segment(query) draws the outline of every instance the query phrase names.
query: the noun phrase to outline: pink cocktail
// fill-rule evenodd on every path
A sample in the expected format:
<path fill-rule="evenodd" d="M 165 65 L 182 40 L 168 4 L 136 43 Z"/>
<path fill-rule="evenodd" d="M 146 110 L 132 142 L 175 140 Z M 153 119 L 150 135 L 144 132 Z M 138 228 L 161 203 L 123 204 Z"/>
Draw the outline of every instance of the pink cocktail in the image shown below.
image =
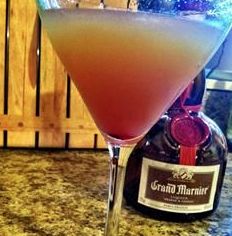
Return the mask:
<path fill-rule="evenodd" d="M 224 38 L 222 30 L 218 27 L 202 22 L 185 19 L 181 17 L 177 18 L 172 18 L 160 15 L 142 13 L 138 14 L 131 12 L 111 10 L 103 11 L 89 9 L 85 10 L 64 9 L 59 10 L 48 10 L 43 13 L 43 19 L 53 45 L 83 97 L 96 123 L 102 132 L 106 134 L 121 140 L 135 138 L 145 133 L 168 107 L 176 96 L 201 69 L 207 60 Z"/>
<path fill-rule="evenodd" d="M 128 9 L 112 8 L 103 2 L 92 0 L 85 1 L 67 0 L 37 0 L 40 15 L 54 47 L 69 73 L 82 96 L 97 125 L 105 137 L 108 144 L 111 157 L 109 201 L 108 202 L 108 214 L 105 235 L 110 236 L 116 236 L 118 231 L 118 221 L 120 213 L 125 170 L 128 158 L 136 142 L 145 134 L 189 83 L 200 71 L 223 41 L 231 26 L 232 19 L 231 14 L 232 5 L 231 0 L 214 1 L 198 0 L 180 0 L 158 1 L 157 9 L 150 5 L 151 1 L 146 0 L 138 1 L 133 11 L 129 9 L 130 1 L 127 2 Z"/>

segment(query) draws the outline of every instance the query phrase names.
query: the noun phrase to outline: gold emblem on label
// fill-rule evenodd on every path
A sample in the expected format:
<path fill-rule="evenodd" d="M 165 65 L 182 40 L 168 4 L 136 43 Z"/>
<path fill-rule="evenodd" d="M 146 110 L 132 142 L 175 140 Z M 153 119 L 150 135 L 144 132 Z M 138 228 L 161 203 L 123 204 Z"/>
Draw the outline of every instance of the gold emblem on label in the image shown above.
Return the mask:
<path fill-rule="evenodd" d="M 194 173 L 191 171 L 185 168 L 181 168 L 179 169 L 175 169 L 172 173 L 172 179 L 176 180 L 180 181 L 178 180 L 187 181 L 192 181 L 190 182 L 194 181 L 193 179 Z"/>

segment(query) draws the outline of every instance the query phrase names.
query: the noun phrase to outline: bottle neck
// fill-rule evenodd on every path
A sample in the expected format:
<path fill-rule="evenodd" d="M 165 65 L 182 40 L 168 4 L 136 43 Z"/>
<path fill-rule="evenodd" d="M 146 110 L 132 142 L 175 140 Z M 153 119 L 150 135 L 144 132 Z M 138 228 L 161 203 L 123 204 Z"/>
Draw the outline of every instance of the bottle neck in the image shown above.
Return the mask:
<path fill-rule="evenodd" d="M 193 115 L 193 113 L 198 114 L 201 108 L 203 98 L 205 89 L 205 81 L 204 70 L 193 80 L 181 95 L 174 103 L 167 113 L 170 118 L 168 128 L 168 132 L 170 136 L 179 146 L 180 158 L 180 164 L 187 165 L 195 165 L 196 158 L 196 154 L 199 147 L 205 143 L 209 136 L 210 132 L 208 127 L 206 123 L 197 115 Z"/>
<path fill-rule="evenodd" d="M 168 114 L 184 113 L 188 114 L 190 112 L 196 112 L 196 113 L 200 111 L 202 106 L 202 102 L 205 90 L 205 74 L 204 69 L 189 85 L 184 91 L 181 95 L 174 103 L 170 108 L 168 111 Z"/>

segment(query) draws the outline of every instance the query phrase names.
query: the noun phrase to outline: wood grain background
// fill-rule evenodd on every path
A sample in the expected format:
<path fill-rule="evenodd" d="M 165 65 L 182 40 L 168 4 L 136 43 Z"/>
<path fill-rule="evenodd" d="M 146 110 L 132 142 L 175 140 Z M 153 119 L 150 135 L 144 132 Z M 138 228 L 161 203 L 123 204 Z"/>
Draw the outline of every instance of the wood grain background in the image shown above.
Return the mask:
<path fill-rule="evenodd" d="M 5 147 L 31 147 L 42 148 L 46 147 L 63 148 L 106 148 L 105 143 L 99 131 L 96 127 L 86 108 L 84 103 L 77 90 L 68 76 L 63 66 L 53 50 L 45 32 L 42 28 L 38 17 L 34 0 L 1 0 L 0 3 L 0 146 Z"/>

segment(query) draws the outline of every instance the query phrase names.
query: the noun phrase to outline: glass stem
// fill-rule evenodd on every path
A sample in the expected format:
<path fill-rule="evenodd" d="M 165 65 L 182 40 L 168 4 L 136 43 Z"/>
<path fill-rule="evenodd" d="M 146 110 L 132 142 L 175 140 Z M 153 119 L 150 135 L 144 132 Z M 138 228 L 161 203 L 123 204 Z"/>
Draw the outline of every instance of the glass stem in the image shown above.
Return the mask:
<path fill-rule="evenodd" d="M 108 149 L 109 147 L 110 157 L 110 175 L 109 188 L 108 207 L 107 218 L 105 232 L 105 236 L 118 236 L 119 222 L 123 195 L 123 190 L 126 170 L 127 162 L 132 151 L 135 145 L 126 146 L 122 146 L 122 147 L 109 144 Z"/>

